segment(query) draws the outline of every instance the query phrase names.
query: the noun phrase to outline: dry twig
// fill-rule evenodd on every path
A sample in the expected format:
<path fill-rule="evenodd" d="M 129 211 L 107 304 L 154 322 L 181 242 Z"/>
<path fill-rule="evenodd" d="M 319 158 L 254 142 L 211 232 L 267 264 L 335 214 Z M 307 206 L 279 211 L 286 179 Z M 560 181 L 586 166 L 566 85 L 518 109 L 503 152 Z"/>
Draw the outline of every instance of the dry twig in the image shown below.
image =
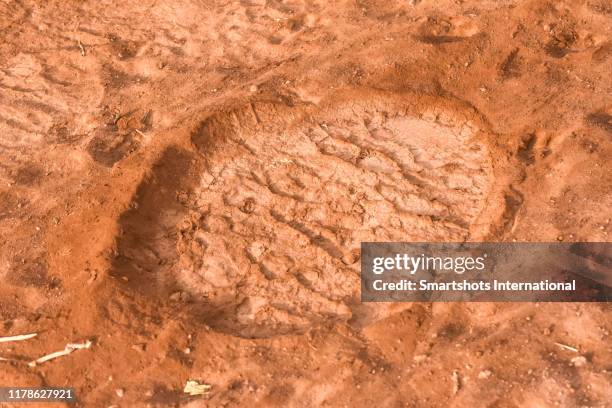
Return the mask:
<path fill-rule="evenodd" d="M 73 343 L 67 344 L 64 350 L 59 351 L 48 354 L 28 363 L 29 367 L 34 367 L 37 365 L 56 358 L 70 354 L 74 351 L 80 349 L 87 349 L 91 347 L 92 343 L 89 339 L 85 343 Z"/>
<path fill-rule="evenodd" d="M 17 341 L 27 340 L 37 336 L 37 333 L 32 333 L 30 334 L 20 335 L 4 337 L 0 337 L 0 343 L 6 342 Z"/>
<path fill-rule="evenodd" d="M 554 344 L 561 348 L 571 351 L 575 352 L 579 352 L 580 351 L 576 348 L 560 343 L 555 342 L 557 343 Z"/>

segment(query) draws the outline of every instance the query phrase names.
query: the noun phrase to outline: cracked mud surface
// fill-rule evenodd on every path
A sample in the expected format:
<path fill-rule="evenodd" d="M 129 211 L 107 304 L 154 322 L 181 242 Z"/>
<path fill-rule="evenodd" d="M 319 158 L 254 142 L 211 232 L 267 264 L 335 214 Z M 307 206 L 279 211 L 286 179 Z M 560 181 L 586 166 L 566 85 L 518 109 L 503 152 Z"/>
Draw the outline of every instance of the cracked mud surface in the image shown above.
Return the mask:
<path fill-rule="evenodd" d="M 29 1 L 0 1 L 0 336 L 39 332 L 35 339 L 0 346 L 0 386 L 74 386 L 82 407 L 326 406 L 441 407 L 605 406 L 612 399 L 609 337 L 612 321 L 608 304 L 462 303 L 363 304 L 359 302 L 359 243 L 367 241 L 609 241 L 612 180 L 610 174 L 610 7 L 603 1 L 297 1 L 205 2 L 159 0 L 145 3 Z M 33 368 L 26 362 L 88 338 L 94 346 Z M 189 378 L 213 385 L 209 395 L 188 397 L 181 390 Z"/>
<path fill-rule="evenodd" d="M 349 99 L 302 119 L 298 109 L 272 105 L 256 105 L 205 121 L 193 139 L 206 161 L 199 185 L 194 189 L 187 227 L 181 230 L 179 244 L 181 259 L 178 281 L 197 297 L 204 296 L 210 305 L 239 304 L 234 314 L 218 316 L 227 324 L 234 319 L 256 335 L 283 332 L 290 328 L 303 329 L 327 319 L 349 320 L 353 314 L 351 304 L 358 308 L 360 243 L 370 241 L 423 240 L 427 241 L 464 240 L 469 236 L 469 228 L 480 212 L 489 189 L 491 166 L 485 145 L 478 141 L 470 123 L 453 123 L 452 119 L 430 112 L 430 117 L 417 117 L 385 100 L 363 102 Z"/>
<path fill-rule="evenodd" d="M 461 241 L 469 238 L 484 220 L 482 215 L 492 182 L 493 173 L 485 136 L 473 121 L 429 105 L 428 110 L 420 113 L 409 95 L 387 95 L 368 90 L 369 98 L 361 100 L 350 94 L 321 108 L 275 104 L 252 104 L 208 117 L 194 131 L 191 139 L 197 154 L 170 150 L 163 154 L 154 177 L 142 185 L 133 209 L 124 216 L 122 228 L 125 235 L 119 242 L 119 257 L 112 274 L 128 278 L 139 291 L 149 286 L 158 294 L 180 289 L 200 306 L 206 322 L 220 330 L 247 337 L 268 337 L 293 332 L 301 332 L 327 321 L 372 321 L 368 307 L 359 304 L 359 254 L 361 241 Z M 188 172 L 183 182 L 188 189 L 177 189 L 176 173 Z"/>

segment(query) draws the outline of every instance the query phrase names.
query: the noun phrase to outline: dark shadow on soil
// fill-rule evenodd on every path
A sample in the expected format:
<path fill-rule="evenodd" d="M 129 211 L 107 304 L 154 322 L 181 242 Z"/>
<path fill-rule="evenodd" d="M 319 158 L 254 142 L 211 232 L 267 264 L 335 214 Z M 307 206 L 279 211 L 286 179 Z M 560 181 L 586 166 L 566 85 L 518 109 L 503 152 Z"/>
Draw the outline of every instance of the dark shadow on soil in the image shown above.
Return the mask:
<path fill-rule="evenodd" d="M 153 167 L 150 174 L 140 185 L 133 199 L 131 208 L 120 217 L 120 235 L 117 242 L 117 255 L 113 261 L 110 274 L 126 284 L 135 293 L 159 299 L 163 299 L 178 289 L 172 271 L 178 257 L 176 246 L 179 225 L 189 211 L 180 198 L 189 196 L 200 179 L 201 163 L 195 153 L 176 147 L 172 147 L 165 151 Z"/>
<path fill-rule="evenodd" d="M 131 206 L 120 218 L 120 234 L 117 239 L 115 256 L 112 262 L 109 274 L 114 278 L 117 286 L 125 295 L 139 302 L 146 302 L 158 310 L 159 315 L 187 319 L 192 327 L 200 323 L 229 334 L 238 335 L 235 323 L 228 320 L 235 313 L 235 300 L 222 304 L 209 304 L 204 296 L 200 298 L 185 292 L 177 280 L 180 254 L 177 248 L 181 232 L 190 212 L 190 203 L 200 182 L 206 161 L 206 154 L 213 149 L 224 148 L 222 142 L 227 135 L 215 133 L 216 126 L 207 119 L 191 135 L 195 151 L 177 147 L 168 148 L 157 161 L 146 178 L 142 181 L 133 198 Z"/>

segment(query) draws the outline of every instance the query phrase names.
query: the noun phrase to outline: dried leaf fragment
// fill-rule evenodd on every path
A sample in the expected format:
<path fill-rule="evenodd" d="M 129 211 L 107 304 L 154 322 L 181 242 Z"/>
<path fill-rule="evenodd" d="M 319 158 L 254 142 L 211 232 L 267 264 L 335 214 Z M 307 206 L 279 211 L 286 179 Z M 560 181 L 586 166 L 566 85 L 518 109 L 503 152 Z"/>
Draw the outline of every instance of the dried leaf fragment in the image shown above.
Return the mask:
<path fill-rule="evenodd" d="M 211 391 L 212 386 L 208 384 L 202 384 L 196 381 L 192 380 L 188 380 L 184 388 L 183 392 L 188 394 L 191 396 L 203 395 Z"/>

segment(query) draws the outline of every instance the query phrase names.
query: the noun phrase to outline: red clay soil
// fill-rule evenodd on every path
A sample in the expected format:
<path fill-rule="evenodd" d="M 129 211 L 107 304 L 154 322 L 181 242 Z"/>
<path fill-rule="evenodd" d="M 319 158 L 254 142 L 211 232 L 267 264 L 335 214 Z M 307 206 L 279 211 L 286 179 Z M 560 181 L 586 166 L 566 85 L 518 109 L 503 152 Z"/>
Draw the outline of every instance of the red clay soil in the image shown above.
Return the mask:
<path fill-rule="evenodd" d="M 610 69 L 612 61 L 612 7 L 608 1 L 480 0 L 233 1 L 155 0 L 143 1 L 0 1 L 0 336 L 39 333 L 34 339 L 0 344 L 0 386 L 74 386 L 81 407 L 363 407 L 605 407 L 612 401 L 612 316 L 609 304 L 501 303 L 433 303 L 364 304 L 359 301 L 359 244 L 365 241 L 609 241 L 612 200 L 612 113 Z M 28 361 L 89 339 L 92 347 L 31 367 Z M 191 397 L 182 391 L 188 379 L 212 386 L 207 394 Z"/>

